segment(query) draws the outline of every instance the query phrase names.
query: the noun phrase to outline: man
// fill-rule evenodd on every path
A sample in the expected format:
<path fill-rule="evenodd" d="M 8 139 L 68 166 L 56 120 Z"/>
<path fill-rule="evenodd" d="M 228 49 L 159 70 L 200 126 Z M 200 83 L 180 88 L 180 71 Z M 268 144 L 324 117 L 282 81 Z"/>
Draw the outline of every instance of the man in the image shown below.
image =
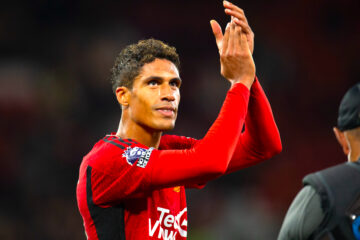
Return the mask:
<path fill-rule="evenodd" d="M 224 2 L 225 12 L 234 19 L 227 25 L 224 36 L 218 23 L 212 19 L 211 24 L 220 54 L 221 74 L 230 81 L 231 86 L 218 117 L 203 139 L 199 140 L 176 136 L 161 136 L 163 132 L 174 128 L 180 97 L 179 89 L 182 81 L 178 73 L 179 61 L 175 48 L 169 46 L 160 41 L 152 39 L 144 40 L 125 48 L 119 55 L 112 70 L 113 89 L 122 109 L 122 114 L 118 131 L 101 139 L 84 158 L 80 168 L 79 181 L 77 188 L 77 197 L 79 209 L 84 221 L 84 226 L 88 239 L 187 239 L 187 214 L 185 188 L 202 188 L 208 181 L 223 175 L 257 163 L 271 157 L 281 151 L 281 140 L 269 104 L 259 82 L 255 78 L 255 66 L 252 58 L 253 44 L 253 34 L 241 9 L 228 2 Z M 243 133 L 244 121 L 246 127 Z"/>
<path fill-rule="evenodd" d="M 360 239 L 360 150 L 360 83 L 358 83 L 346 93 L 341 102 L 339 110 L 338 122 L 338 126 L 333 128 L 335 135 L 345 154 L 348 158 L 348 162 L 306 176 L 303 181 L 305 186 L 298 194 L 291 205 L 287 213 L 278 238 L 279 240 L 318 239 L 334 239 L 338 240 L 355 239 Z"/>

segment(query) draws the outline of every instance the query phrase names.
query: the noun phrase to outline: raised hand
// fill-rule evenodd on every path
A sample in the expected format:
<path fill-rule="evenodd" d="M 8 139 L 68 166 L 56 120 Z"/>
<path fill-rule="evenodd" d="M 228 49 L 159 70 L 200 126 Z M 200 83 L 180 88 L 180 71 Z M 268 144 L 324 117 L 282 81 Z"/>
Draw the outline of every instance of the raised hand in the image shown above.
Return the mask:
<path fill-rule="evenodd" d="M 249 25 L 247 19 L 243 10 L 237 6 L 227 1 L 223 1 L 223 4 L 225 8 L 225 13 L 230 16 L 232 17 L 232 21 L 233 21 L 242 28 L 243 33 L 245 33 L 248 43 L 251 53 L 253 53 L 254 49 L 254 34 Z"/>
<path fill-rule="evenodd" d="M 238 83 L 242 83 L 250 89 L 255 77 L 255 65 L 253 60 L 251 51 L 249 47 L 246 35 L 242 30 L 241 26 L 233 21 L 227 24 L 224 36 L 220 26 L 215 20 L 211 20 L 210 22 L 216 41 L 219 50 L 221 67 L 221 74 L 233 84 Z"/>

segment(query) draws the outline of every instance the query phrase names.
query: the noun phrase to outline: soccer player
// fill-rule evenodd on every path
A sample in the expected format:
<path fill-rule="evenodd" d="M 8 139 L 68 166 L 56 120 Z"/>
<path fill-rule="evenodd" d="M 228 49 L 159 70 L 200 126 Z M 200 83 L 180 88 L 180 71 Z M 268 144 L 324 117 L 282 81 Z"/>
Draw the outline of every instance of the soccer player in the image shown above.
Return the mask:
<path fill-rule="evenodd" d="M 337 127 L 334 127 L 334 133 L 345 154 L 348 158 L 348 162 L 334 166 L 306 176 L 303 181 L 305 186 L 298 194 L 292 203 L 287 213 L 280 231 L 278 238 L 280 240 L 330 239 L 335 240 L 360 240 L 360 82 L 347 91 L 340 104 Z"/>
<path fill-rule="evenodd" d="M 80 167 L 77 195 L 78 204 L 88 239 L 187 239 L 187 213 L 185 188 L 201 188 L 209 181 L 223 175 L 257 163 L 273 156 L 281 151 L 281 143 L 279 133 L 272 114 L 271 108 L 259 82 L 255 77 L 255 66 L 252 56 L 254 36 L 241 9 L 228 2 L 224 2 L 225 12 L 232 17 L 223 34 L 219 24 L 212 19 L 211 25 L 220 54 L 221 73 L 231 84 L 219 115 L 203 139 L 199 140 L 184 137 L 167 135 L 162 136 L 163 132 L 174 128 L 180 97 L 179 89 L 182 81 L 179 75 L 179 60 L 175 49 L 157 40 L 151 39 L 140 41 L 123 49 L 116 60 L 112 72 L 113 89 L 122 110 L 118 131 L 102 138 L 84 158 Z"/>

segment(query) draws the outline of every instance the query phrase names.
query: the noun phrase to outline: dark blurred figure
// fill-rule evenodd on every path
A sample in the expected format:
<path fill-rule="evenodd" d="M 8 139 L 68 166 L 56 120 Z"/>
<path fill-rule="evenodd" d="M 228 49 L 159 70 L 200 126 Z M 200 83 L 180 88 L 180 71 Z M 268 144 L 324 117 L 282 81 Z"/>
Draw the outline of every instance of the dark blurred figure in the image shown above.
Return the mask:
<path fill-rule="evenodd" d="M 282 240 L 287 239 L 321 239 L 338 240 L 353 239 L 360 240 L 360 82 L 347 91 L 342 100 L 339 109 L 338 126 L 333 128 L 335 135 L 345 154 L 348 158 L 348 162 L 334 166 L 318 172 L 307 175 L 303 181 L 304 187 L 295 198 L 287 213 L 280 232 L 278 239 Z"/>

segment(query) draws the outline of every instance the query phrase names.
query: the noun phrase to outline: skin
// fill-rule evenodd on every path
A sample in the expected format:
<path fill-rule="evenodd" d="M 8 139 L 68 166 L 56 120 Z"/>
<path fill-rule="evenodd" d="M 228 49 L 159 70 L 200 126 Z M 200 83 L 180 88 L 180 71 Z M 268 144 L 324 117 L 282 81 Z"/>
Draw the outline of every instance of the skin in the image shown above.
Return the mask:
<path fill-rule="evenodd" d="M 359 129 L 353 130 L 344 131 L 340 131 L 337 127 L 334 127 L 333 130 L 337 140 L 342 148 L 342 149 L 344 153 L 348 158 L 349 163 L 350 162 L 354 162 L 358 160 L 360 156 L 360 140 L 357 135 L 357 134 L 352 133 L 355 131 L 359 131 Z"/>
<path fill-rule="evenodd" d="M 178 70 L 172 62 L 162 59 L 156 59 L 152 62 L 144 65 L 140 73 L 135 79 L 131 90 L 125 87 L 118 87 L 116 91 L 117 100 L 122 105 L 122 115 L 117 135 L 123 138 L 129 138 L 134 139 L 148 146 L 158 147 L 162 131 L 170 130 L 174 128 L 178 110 L 178 106 L 180 101 L 180 94 L 179 90 L 181 83 Z"/>
<path fill-rule="evenodd" d="M 155 59 L 154 61 L 146 64 L 142 67 L 140 73 L 134 80 L 132 90 L 122 86 L 116 89 L 116 93 L 117 101 L 122 105 L 122 114 L 118 130 L 116 135 L 122 138 L 131 138 L 149 147 L 158 148 L 162 132 L 173 129 L 175 124 L 180 97 L 179 89 L 181 84 L 181 80 L 179 76 L 179 71 L 173 63 L 164 59 Z M 233 85 L 241 83 L 250 89 L 255 78 L 255 65 L 252 56 L 254 41 L 254 36 L 248 24 L 245 16 L 243 10 L 232 4 L 224 1 L 225 13 L 232 17 L 232 21 L 228 23 L 224 33 L 223 33 L 219 24 L 214 20 L 210 21 L 211 27 L 215 37 L 219 52 L 221 68 L 221 75 L 227 79 Z"/>

